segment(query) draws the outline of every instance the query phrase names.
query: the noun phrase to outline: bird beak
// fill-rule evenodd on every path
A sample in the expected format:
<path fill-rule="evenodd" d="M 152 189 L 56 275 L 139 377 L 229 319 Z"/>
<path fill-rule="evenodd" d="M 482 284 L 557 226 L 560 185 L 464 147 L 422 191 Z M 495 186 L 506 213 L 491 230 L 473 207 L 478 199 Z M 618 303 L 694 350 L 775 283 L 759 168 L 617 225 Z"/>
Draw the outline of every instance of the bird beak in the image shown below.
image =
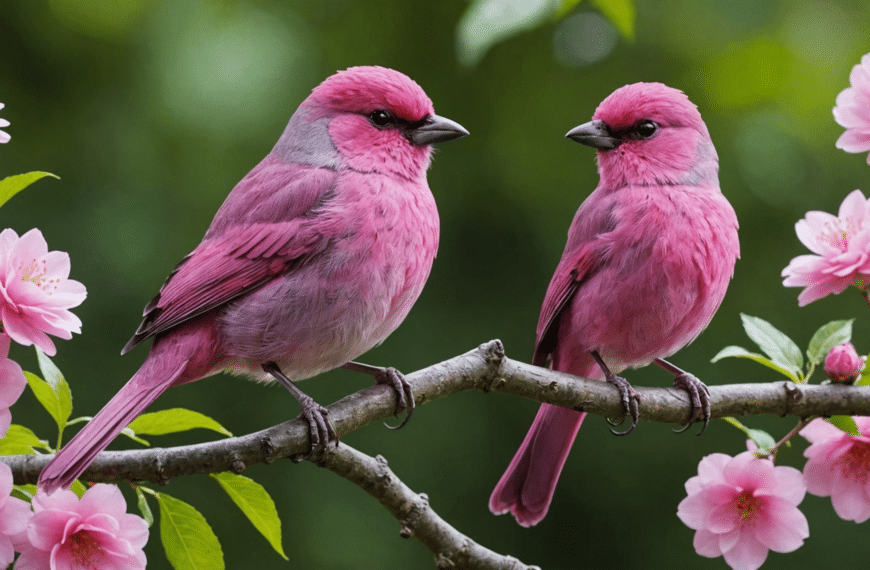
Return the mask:
<path fill-rule="evenodd" d="M 611 134 L 605 122 L 600 120 L 594 120 L 571 129 L 565 136 L 570 139 L 581 144 L 595 148 L 599 150 L 610 150 L 616 148 L 622 142 Z"/>
<path fill-rule="evenodd" d="M 427 118 L 418 126 L 413 127 L 407 132 L 407 136 L 411 143 L 417 146 L 420 146 L 449 141 L 467 136 L 469 132 L 459 124 L 447 118 L 436 115 L 432 115 Z"/>

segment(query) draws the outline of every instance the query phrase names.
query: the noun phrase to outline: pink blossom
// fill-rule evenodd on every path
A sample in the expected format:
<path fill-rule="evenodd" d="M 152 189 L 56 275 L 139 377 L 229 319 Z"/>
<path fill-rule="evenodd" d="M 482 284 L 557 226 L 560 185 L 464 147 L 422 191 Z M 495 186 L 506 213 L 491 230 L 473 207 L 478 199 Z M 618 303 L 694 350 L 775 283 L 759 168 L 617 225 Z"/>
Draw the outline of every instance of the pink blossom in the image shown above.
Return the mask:
<path fill-rule="evenodd" d="M 853 345 L 849 342 L 845 342 L 832 348 L 829 352 L 825 359 L 824 366 L 825 373 L 832 382 L 839 383 L 853 384 L 864 368 L 866 359 L 863 357 L 859 357 Z"/>
<path fill-rule="evenodd" d="M 126 503 L 117 485 L 97 484 L 87 490 L 80 500 L 72 491 L 61 490 L 49 495 L 39 492 L 33 499 L 33 515 L 27 527 L 28 544 L 21 550 L 21 554 L 13 570 L 132 570 L 145 568 L 146 557 L 142 549 L 148 539 L 148 526 L 141 517 L 126 513 Z"/>
<path fill-rule="evenodd" d="M 800 472 L 794 468 L 774 465 L 769 459 L 758 458 L 753 452 L 747 451 L 732 457 L 719 453 L 703 457 L 698 468 L 698 475 L 689 479 L 685 485 L 688 495 L 679 505 L 677 515 L 686 525 L 695 530 L 694 545 L 697 553 L 706 557 L 724 556 L 725 562 L 735 570 L 754 570 L 760 567 L 766 559 L 769 551 L 790 552 L 800 547 L 809 535 L 808 522 L 797 506 L 803 500 L 806 489 Z"/>
<path fill-rule="evenodd" d="M 834 117 L 837 123 L 847 129 L 836 142 L 836 147 L 851 153 L 856 153 L 870 151 L 870 53 L 862 57 L 861 63 L 853 67 L 850 76 L 851 87 L 842 91 L 836 98 L 836 105 L 833 110 Z M 870 155 L 867 162 L 870 164 Z"/>
<path fill-rule="evenodd" d="M 838 216 L 819 211 L 810 211 L 803 220 L 796 222 L 796 233 L 801 242 L 816 255 L 802 255 L 794 258 L 782 273 L 785 287 L 795 286 L 806 287 L 798 297 L 799 306 L 804 306 L 831 293 L 840 293 L 852 284 L 862 289 L 870 283 L 870 201 L 866 200 L 860 190 L 855 190 L 846 197 L 840 207 Z"/>
<path fill-rule="evenodd" d="M 55 251 L 49 252 L 45 241 L 39 229 L 33 229 L 20 237 L 12 229 L 6 229 L 0 235 L 0 317 L 4 332 L 17 342 L 24 345 L 34 344 L 50 356 L 56 353 L 55 346 L 46 333 L 65 339 L 71 339 L 72 332 L 81 333 L 81 320 L 67 310 L 80 304 L 86 297 L 85 287 L 77 281 L 68 279 L 70 268 L 68 253 Z"/>
<path fill-rule="evenodd" d="M 849 434 L 821 419 L 814 420 L 799 433 L 812 443 L 803 453 L 808 460 L 804 469 L 804 479 L 809 493 L 823 497 L 830 496 L 837 515 L 846 520 L 851 520 L 860 523 L 870 519 L 870 417 L 854 417 L 860 435 Z"/>
<path fill-rule="evenodd" d="M 0 144 L 6 143 L 12 138 L 9 134 L 3 131 L 0 131 Z M 0 119 L 0 127 L 7 127 L 10 125 L 9 121 L 4 119 Z M 0 103 L 0 111 L 6 106 L 2 103 Z"/>
<path fill-rule="evenodd" d="M 12 563 L 16 546 L 20 546 L 25 539 L 28 522 L 32 514 L 28 503 L 20 499 L 10 496 L 13 484 L 13 478 L 11 470 L 6 464 L 0 462 L 0 568 L 6 568 Z"/>
<path fill-rule="evenodd" d="M 0 438 L 4 437 L 11 424 L 11 415 L 9 408 L 22 394 L 26 385 L 26 379 L 20 366 L 15 362 L 7 358 L 10 348 L 11 340 L 8 335 L 0 333 Z M 4 567 L 0 563 L 0 568 Z"/>

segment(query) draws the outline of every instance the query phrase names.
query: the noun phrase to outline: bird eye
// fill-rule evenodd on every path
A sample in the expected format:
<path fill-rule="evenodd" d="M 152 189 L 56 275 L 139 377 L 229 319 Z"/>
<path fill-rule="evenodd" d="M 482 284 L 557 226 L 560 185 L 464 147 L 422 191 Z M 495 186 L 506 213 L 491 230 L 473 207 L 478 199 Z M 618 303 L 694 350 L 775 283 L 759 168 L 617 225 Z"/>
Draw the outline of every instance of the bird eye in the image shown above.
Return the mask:
<path fill-rule="evenodd" d="M 376 110 L 369 114 L 368 119 L 377 127 L 382 128 L 394 122 L 394 119 L 390 113 L 384 110 L 380 109 Z"/>
<path fill-rule="evenodd" d="M 647 139 L 651 137 L 657 132 L 658 126 L 655 122 L 649 120 L 645 120 L 638 123 L 635 127 L 635 132 L 638 138 Z"/>

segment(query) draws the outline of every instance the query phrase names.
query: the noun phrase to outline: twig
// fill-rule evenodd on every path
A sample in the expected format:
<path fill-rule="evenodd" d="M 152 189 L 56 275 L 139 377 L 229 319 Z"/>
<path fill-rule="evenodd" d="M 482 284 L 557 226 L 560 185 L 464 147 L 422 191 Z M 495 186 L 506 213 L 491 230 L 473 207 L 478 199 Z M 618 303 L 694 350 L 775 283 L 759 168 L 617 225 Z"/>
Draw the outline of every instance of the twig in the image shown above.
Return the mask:
<path fill-rule="evenodd" d="M 341 442 L 337 448 L 331 448 L 315 462 L 357 485 L 379 501 L 402 525 L 400 535 L 404 538 L 415 537 L 433 553 L 438 570 L 541 570 L 536 566 L 529 566 L 512 557 L 499 554 L 478 544 L 443 520 L 430 506 L 428 496 L 415 493 L 397 477 L 387 465 L 387 460 L 379 454 L 375 459 Z"/>

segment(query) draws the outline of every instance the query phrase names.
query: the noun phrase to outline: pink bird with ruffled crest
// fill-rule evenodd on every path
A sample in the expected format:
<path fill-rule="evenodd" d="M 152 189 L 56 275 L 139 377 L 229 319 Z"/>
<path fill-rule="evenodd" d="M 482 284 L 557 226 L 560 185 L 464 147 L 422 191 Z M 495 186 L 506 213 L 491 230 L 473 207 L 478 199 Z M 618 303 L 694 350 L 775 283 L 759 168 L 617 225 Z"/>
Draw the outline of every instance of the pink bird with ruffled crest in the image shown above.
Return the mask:
<path fill-rule="evenodd" d="M 456 139 L 469 134 L 461 125 L 437 115 L 422 88 L 402 73 L 381 67 L 353 67 L 325 79 L 298 108 L 271 153 L 238 183 L 216 214 L 200 245 L 179 263 L 156 296 L 145 308 L 143 321 L 123 353 L 149 338 L 155 339 L 143 366 L 102 410 L 55 456 L 39 476 L 39 488 L 47 493 L 70 485 L 123 429 L 167 388 L 198 380 L 221 371 L 282 383 L 298 400 L 310 429 L 312 451 L 337 438 L 324 409 L 297 388 L 294 382 L 340 367 L 366 372 L 393 386 L 398 394 L 397 412 L 413 409 L 413 396 L 407 383 L 398 371 L 358 364 L 352 360 L 384 340 L 406 317 L 428 278 L 439 240 L 439 217 L 426 179 L 432 144 Z"/>
<path fill-rule="evenodd" d="M 691 421 L 709 419 L 709 395 L 701 381 L 664 360 L 698 336 L 707 326 L 724 297 L 739 254 L 737 215 L 718 187 L 718 157 L 700 113 L 682 92 L 659 83 L 637 83 L 617 89 L 598 106 L 591 121 L 573 129 L 565 136 L 597 150 L 600 184 L 579 208 L 570 227 L 564 252 L 547 291 L 539 319 L 533 363 L 583 377 L 603 379 L 619 388 L 626 412 L 632 416 L 631 432 L 638 420 L 638 395 L 618 372 L 654 362 L 675 375 L 674 385 L 688 390 L 692 406 Z M 536 525 L 547 514 L 560 473 L 586 413 L 544 403 L 517 453 L 491 495 L 489 506 L 494 514 L 512 513 L 522 526 Z"/>

